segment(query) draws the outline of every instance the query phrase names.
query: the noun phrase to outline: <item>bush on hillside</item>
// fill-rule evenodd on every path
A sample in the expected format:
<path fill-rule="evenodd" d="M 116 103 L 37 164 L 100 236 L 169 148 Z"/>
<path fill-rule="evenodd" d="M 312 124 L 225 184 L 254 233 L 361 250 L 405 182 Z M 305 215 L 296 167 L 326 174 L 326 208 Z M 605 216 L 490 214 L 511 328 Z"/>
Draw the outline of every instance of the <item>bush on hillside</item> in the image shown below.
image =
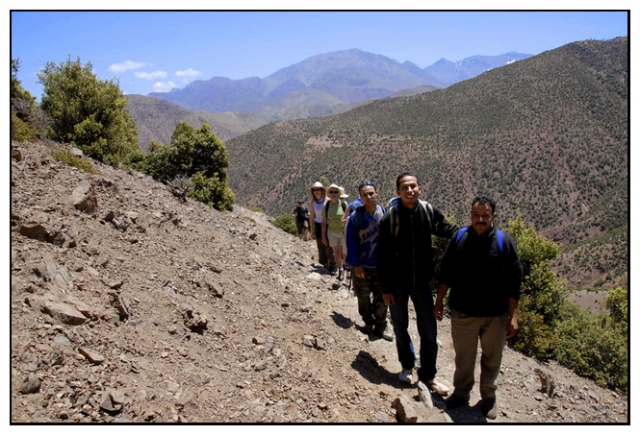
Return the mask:
<path fill-rule="evenodd" d="M 520 216 L 509 223 L 508 233 L 514 238 L 524 271 L 523 294 L 518 307 L 519 332 L 511 341 L 514 348 L 527 355 L 541 360 L 554 359 L 582 376 L 589 377 L 600 385 L 628 390 L 628 293 L 624 288 L 613 289 L 603 303 L 609 312 L 595 314 L 588 310 L 584 310 L 566 299 L 567 293 L 564 284 L 548 266 L 548 262 L 558 256 L 560 246 L 536 233 L 532 226 L 527 227 Z"/>
<path fill-rule="evenodd" d="M 284 214 L 279 216 L 273 221 L 273 225 L 292 235 L 297 235 L 297 230 L 296 226 L 295 219 L 292 215 L 288 214 Z"/>
<path fill-rule="evenodd" d="M 184 121 L 180 121 L 176 126 L 169 145 L 152 141 L 149 147 L 149 154 L 136 166 L 157 180 L 165 183 L 169 183 L 181 177 L 190 178 L 193 186 L 186 195 L 191 198 L 207 204 L 221 211 L 232 211 L 235 200 L 235 193 L 228 187 L 227 170 L 229 159 L 225 144 L 212 132 L 208 124 L 202 124 L 197 130 Z"/>
<path fill-rule="evenodd" d="M 56 160 L 78 168 L 90 173 L 96 174 L 97 172 L 91 163 L 87 160 L 79 156 L 74 155 L 70 151 L 66 150 L 57 150 L 52 153 L 52 157 Z"/>
<path fill-rule="evenodd" d="M 11 59 L 11 66 L 10 96 L 11 118 L 11 140 L 22 141 L 33 141 L 39 136 L 43 136 L 46 129 L 46 121 L 41 110 L 36 103 L 34 97 L 26 90 L 22 87 L 21 82 L 17 77 L 20 65 L 19 59 Z"/>
<path fill-rule="evenodd" d="M 83 66 L 79 58 L 75 61 L 68 60 L 58 65 L 49 61 L 38 77 L 44 91 L 41 106 L 50 119 L 50 128 L 52 139 L 74 144 L 90 157 L 116 166 L 140 160 L 142 153 L 138 143 L 135 122 L 126 109 L 127 101 L 117 84 L 113 80 L 102 81 L 93 73 L 91 62 Z"/>

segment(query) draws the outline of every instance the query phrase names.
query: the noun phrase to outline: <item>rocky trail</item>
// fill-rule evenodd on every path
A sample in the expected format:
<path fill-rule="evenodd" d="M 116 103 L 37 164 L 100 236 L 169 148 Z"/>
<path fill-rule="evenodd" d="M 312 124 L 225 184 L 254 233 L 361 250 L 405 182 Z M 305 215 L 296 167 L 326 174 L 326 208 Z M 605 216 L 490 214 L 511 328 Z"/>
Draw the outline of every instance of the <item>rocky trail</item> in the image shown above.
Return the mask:
<path fill-rule="evenodd" d="M 273 226 L 269 217 L 237 206 L 232 213 L 221 213 L 201 203 L 175 197 L 166 186 L 140 173 L 120 170 L 93 161 L 95 175 L 53 160 L 51 150 L 70 146 L 43 142 L 32 144 L 12 143 L 11 178 L 11 423 L 31 422 L 214 423 L 396 423 L 485 423 L 478 407 L 473 406 L 479 399 L 476 386 L 470 407 L 446 411 L 440 396 L 428 395 L 433 407 L 427 406 L 415 385 L 405 386 L 396 379 L 400 368 L 394 343 L 361 333 L 356 299 L 348 288 L 316 266 L 315 242 L 303 242 Z M 627 395 L 605 389 L 553 363 L 546 366 L 506 348 L 498 393 L 500 411 L 495 423 L 629 423 Z M 448 319 L 439 324 L 439 380 L 451 388 L 454 366 Z M 544 390 L 540 377 L 553 377 L 553 391 Z M 418 338 L 414 320 L 411 326 L 412 337 Z"/>

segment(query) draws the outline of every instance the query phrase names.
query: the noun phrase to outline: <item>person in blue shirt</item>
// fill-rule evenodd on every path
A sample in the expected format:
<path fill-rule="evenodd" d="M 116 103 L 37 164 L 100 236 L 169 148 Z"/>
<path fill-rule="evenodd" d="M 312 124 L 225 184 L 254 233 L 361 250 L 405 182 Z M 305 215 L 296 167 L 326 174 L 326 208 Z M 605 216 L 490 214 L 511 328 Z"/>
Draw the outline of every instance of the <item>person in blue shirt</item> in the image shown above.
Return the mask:
<path fill-rule="evenodd" d="M 383 338 L 388 341 L 393 341 L 393 335 L 387 330 L 387 309 L 383 296 L 383 289 L 379 280 L 376 268 L 376 252 L 379 229 L 379 223 L 386 210 L 377 203 L 378 194 L 376 186 L 369 181 L 359 186 L 359 192 L 363 205 L 355 209 L 351 214 L 347 222 L 346 234 L 347 250 L 347 262 L 353 270 L 353 287 L 358 300 L 358 310 L 365 324 L 364 331 Z"/>

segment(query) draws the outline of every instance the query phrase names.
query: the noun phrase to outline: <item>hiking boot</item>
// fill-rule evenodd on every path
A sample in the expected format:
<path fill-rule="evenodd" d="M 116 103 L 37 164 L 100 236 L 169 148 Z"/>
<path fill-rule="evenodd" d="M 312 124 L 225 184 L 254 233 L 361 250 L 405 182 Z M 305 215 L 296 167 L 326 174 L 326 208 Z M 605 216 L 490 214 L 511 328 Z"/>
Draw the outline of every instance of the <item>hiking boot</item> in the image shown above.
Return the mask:
<path fill-rule="evenodd" d="M 374 325 L 372 324 L 365 324 L 365 325 L 362 329 L 363 332 L 367 334 L 371 334 L 372 333 L 374 329 Z"/>
<path fill-rule="evenodd" d="M 448 409 L 454 409 L 463 406 L 468 405 L 468 400 L 461 396 L 456 394 L 452 394 L 449 398 L 445 399 L 444 403 Z"/>
<path fill-rule="evenodd" d="M 435 378 L 430 381 L 427 381 L 425 384 L 429 390 L 438 394 L 442 396 L 446 396 L 449 394 L 450 390 L 448 387 L 443 384 L 439 382 L 438 382 Z"/>
<path fill-rule="evenodd" d="M 337 279 L 340 281 L 344 280 L 343 279 L 343 269 L 339 269 L 338 275 Z"/>
<path fill-rule="evenodd" d="M 481 405 L 482 413 L 487 419 L 494 420 L 497 418 L 498 411 L 498 407 L 497 402 L 495 398 L 490 398 L 488 399 L 482 399 Z"/>
<path fill-rule="evenodd" d="M 373 335 L 379 336 L 380 337 L 387 341 L 392 341 L 394 340 L 394 336 L 389 330 L 386 325 L 382 327 L 375 326 L 372 331 Z"/>
<path fill-rule="evenodd" d="M 412 382 L 412 375 L 413 369 L 404 369 L 399 373 L 398 378 L 399 380 L 404 383 L 411 384 Z"/>

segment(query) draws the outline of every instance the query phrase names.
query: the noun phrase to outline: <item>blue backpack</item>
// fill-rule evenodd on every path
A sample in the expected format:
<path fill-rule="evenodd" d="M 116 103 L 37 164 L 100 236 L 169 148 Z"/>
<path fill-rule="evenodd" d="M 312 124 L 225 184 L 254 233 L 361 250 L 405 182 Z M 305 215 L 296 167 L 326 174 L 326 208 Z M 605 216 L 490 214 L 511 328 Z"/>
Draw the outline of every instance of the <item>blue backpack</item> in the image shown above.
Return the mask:
<path fill-rule="evenodd" d="M 357 230 L 360 230 L 362 223 L 364 219 L 365 208 L 364 205 L 361 205 L 356 208 L 351 212 L 356 214 L 355 215 L 353 219 L 354 219 L 354 223 L 356 227 Z M 384 206 L 380 205 L 383 215 L 387 213 L 387 210 Z"/>
<path fill-rule="evenodd" d="M 496 232 L 496 238 L 498 249 L 500 254 L 502 254 L 504 249 L 504 233 L 501 229 L 497 229 Z M 466 233 L 468 227 L 462 227 L 459 231 L 456 238 L 456 245 L 458 245 L 462 238 Z"/>

